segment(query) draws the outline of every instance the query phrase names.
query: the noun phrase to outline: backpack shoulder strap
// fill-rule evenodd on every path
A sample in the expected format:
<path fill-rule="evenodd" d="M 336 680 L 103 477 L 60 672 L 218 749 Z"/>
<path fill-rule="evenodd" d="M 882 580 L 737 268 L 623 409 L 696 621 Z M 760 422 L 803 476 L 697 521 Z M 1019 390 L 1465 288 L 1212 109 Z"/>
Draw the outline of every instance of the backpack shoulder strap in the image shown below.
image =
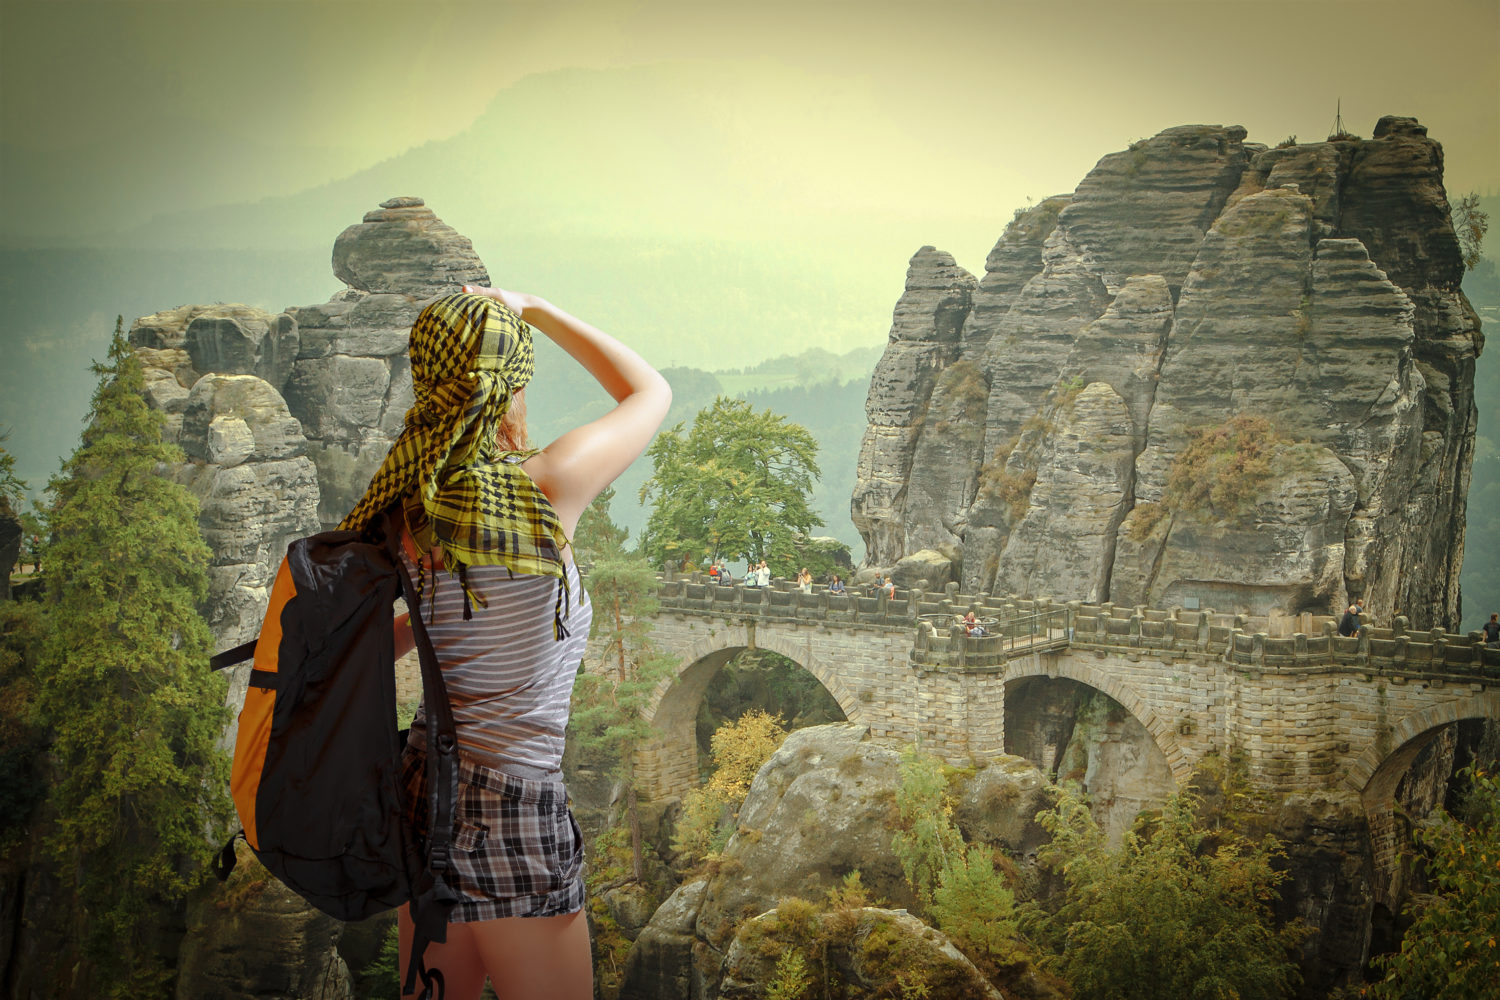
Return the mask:
<path fill-rule="evenodd" d="M 257 640 L 250 640 L 246 642 L 215 655 L 210 660 L 210 671 L 218 671 L 252 658 L 257 644 Z"/>
<path fill-rule="evenodd" d="M 400 552 L 403 525 L 399 506 L 390 507 L 384 521 L 386 548 L 397 570 L 408 608 L 422 673 L 424 700 L 430 731 L 426 756 L 430 821 L 425 872 L 417 884 L 410 908 L 414 933 L 402 995 L 413 993 L 419 973 L 424 985 L 423 997 L 431 994 L 435 978 L 439 997 L 444 989 L 440 973 L 428 969 L 422 957 L 428 943 L 445 943 L 448 917 L 459 896 L 446 880 L 451 866 L 451 842 L 454 813 L 458 796 L 458 759 L 455 720 L 432 643 L 421 615 L 419 596 Z"/>

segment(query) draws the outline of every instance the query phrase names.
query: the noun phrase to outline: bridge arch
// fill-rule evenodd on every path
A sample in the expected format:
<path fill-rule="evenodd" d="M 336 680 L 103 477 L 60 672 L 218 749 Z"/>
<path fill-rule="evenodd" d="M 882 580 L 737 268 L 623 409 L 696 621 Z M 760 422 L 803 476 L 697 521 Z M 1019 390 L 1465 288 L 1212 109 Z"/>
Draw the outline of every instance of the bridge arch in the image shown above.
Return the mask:
<path fill-rule="evenodd" d="M 1107 661 L 1088 661 L 1065 653 L 1012 660 L 1002 676 L 1005 684 L 1030 678 L 1061 678 L 1070 680 L 1108 695 L 1140 722 L 1164 756 L 1173 778 L 1179 787 L 1185 786 L 1191 776 L 1191 766 L 1179 743 L 1175 729 L 1160 718 L 1142 696 L 1107 669 Z"/>
<path fill-rule="evenodd" d="M 670 649 L 679 658 L 680 666 L 674 675 L 663 680 L 653 693 L 648 708 L 648 717 L 659 733 L 656 741 L 648 748 L 643 765 L 652 797 L 678 796 L 698 783 L 696 721 L 699 706 L 713 677 L 732 658 L 745 649 L 762 649 L 777 653 L 806 670 L 827 690 L 849 722 L 865 723 L 866 710 L 831 663 L 818 653 L 810 642 L 777 630 L 736 625 L 720 628 L 699 637 L 684 648 Z"/>
<path fill-rule="evenodd" d="M 1491 689 L 1448 700 L 1411 713 L 1386 731 L 1371 738 L 1349 769 L 1345 784 L 1361 795 L 1368 811 L 1388 806 L 1394 794 L 1396 784 L 1409 765 L 1444 726 L 1469 720 L 1500 719 L 1500 691 Z"/>

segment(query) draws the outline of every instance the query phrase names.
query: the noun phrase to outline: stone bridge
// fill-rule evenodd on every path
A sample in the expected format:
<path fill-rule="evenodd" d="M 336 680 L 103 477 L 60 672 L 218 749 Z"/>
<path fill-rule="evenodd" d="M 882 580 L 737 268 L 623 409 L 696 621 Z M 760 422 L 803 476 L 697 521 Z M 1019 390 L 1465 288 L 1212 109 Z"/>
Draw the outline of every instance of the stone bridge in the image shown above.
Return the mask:
<path fill-rule="evenodd" d="M 738 651 L 749 648 L 770 649 L 798 663 L 822 683 L 852 722 L 866 725 L 875 737 L 916 742 L 956 763 L 1005 753 L 1006 698 L 1025 678 L 1066 678 L 1112 697 L 1148 731 L 1180 786 L 1207 755 L 1234 747 L 1244 752 L 1253 782 L 1274 793 L 1348 790 L 1360 794 L 1369 817 L 1388 815 L 1397 780 L 1440 727 L 1466 719 L 1500 719 L 1500 649 L 1484 647 L 1479 633 L 1414 632 L 1404 618 L 1351 639 L 1338 636 L 1331 618 L 1307 616 L 1278 620 L 1177 609 L 1167 611 L 1042 600 L 1009 601 L 960 595 L 953 584 L 942 594 L 900 593 L 894 599 L 798 592 L 781 584 L 767 590 L 717 586 L 694 578 L 667 578 L 661 582 L 653 638 L 682 665 L 654 694 L 653 714 L 662 737 L 644 756 L 640 772 L 653 796 L 678 794 L 698 782 L 694 718 L 712 675 Z M 971 638 L 945 625 L 969 608 L 998 621 L 992 636 Z M 943 623 L 935 635 L 925 622 Z"/>

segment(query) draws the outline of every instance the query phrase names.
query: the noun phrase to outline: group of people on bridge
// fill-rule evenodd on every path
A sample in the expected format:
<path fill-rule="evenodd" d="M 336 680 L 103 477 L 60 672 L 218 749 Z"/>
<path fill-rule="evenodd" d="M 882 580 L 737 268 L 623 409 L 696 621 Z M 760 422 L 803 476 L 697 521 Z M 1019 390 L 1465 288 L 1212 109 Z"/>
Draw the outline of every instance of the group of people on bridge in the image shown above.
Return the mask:
<path fill-rule="evenodd" d="M 723 586 L 731 586 L 738 582 L 748 588 L 765 588 L 770 586 L 773 578 L 767 560 L 751 561 L 738 579 L 723 559 L 716 559 L 709 565 L 706 572 L 710 582 Z M 868 596 L 874 597 L 883 592 L 891 599 L 895 594 L 895 581 L 887 575 L 877 575 L 875 582 L 867 586 Z M 831 571 L 824 580 L 828 594 L 837 596 L 849 593 L 849 589 L 841 574 Z M 804 566 L 794 576 L 793 581 L 802 593 L 813 593 L 814 579 L 808 567 Z"/>

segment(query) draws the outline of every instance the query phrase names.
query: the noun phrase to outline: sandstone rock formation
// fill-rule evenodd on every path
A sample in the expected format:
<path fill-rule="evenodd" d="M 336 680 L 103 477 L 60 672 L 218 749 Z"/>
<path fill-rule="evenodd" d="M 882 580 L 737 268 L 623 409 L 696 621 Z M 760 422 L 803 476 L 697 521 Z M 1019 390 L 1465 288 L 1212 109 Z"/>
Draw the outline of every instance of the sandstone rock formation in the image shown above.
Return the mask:
<path fill-rule="evenodd" d="M 180 1000 L 231 1000 L 292 997 L 308 1000 L 354 1000 L 350 971 L 336 948 L 344 924 L 312 908 L 258 866 L 235 877 L 236 896 L 227 901 L 201 896 L 188 907 L 187 930 L 179 955 L 176 997 Z M 244 868 L 255 864 L 246 851 Z"/>
<path fill-rule="evenodd" d="M 865 566 L 890 569 L 922 550 L 944 553 L 964 591 L 1163 605 L 1197 599 L 1200 606 L 1256 614 L 1330 611 L 1359 595 L 1377 619 L 1400 610 L 1427 627 L 1456 625 L 1465 504 L 1476 417 L 1472 391 L 1474 363 L 1483 342 L 1477 318 L 1459 289 L 1462 268 L 1443 190 L 1441 147 L 1412 119 L 1387 117 L 1368 140 L 1347 138 L 1274 149 L 1247 142 L 1243 127 L 1177 126 L 1103 158 L 1072 194 L 1021 211 L 999 239 L 978 283 L 947 255 L 927 246 L 913 257 L 885 355 L 872 382 L 852 510 L 867 549 Z M 1248 423 L 1264 428 L 1266 457 L 1249 444 L 1218 468 L 1203 466 L 1193 443 Z M 1220 475 L 1206 502 L 1186 485 Z"/>
<path fill-rule="evenodd" d="M 349 287 L 328 302 L 273 314 L 244 304 L 184 305 L 140 318 L 131 327 L 130 340 L 145 368 L 147 400 L 167 416 L 166 437 L 184 448 L 186 462 L 168 471 L 200 499 L 200 529 L 212 552 L 209 598 L 203 610 L 220 650 L 254 637 L 260 629 L 271 583 L 290 540 L 335 524 L 352 506 L 400 430 L 413 396 L 406 350 L 410 326 L 426 302 L 464 282 L 489 283 L 470 242 L 440 221 L 418 198 L 388 200 L 337 238 L 333 268 Z M 353 995 L 348 969 L 336 950 L 343 928 L 270 880 L 245 906 L 231 912 L 208 901 L 194 907 L 180 960 L 182 997 L 299 996 L 342 1000 Z M 250 664 L 235 668 L 226 699 L 236 710 L 243 698 Z M 222 741 L 233 745 L 233 722 Z"/>
<path fill-rule="evenodd" d="M 866 907 L 851 912 L 825 915 L 817 919 L 815 933 L 830 937 L 828 949 L 813 948 L 792 929 L 797 922 L 783 917 L 781 906 L 745 922 L 730 945 L 724 961 L 724 977 L 717 995 L 727 1000 L 755 1000 L 769 995 L 780 957 L 790 951 L 815 953 L 807 967 L 813 982 L 838 981 L 854 996 L 894 995 L 895 988 L 951 1000 L 1005 1000 L 1001 993 L 947 937 L 904 910 Z"/>
<path fill-rule="evenodd" d="M 891 907 L 916 906 L 892 846 L 892 800 L 899 783 L 900 751 L 869 739 L 867 728 L 847 722 L 796 730 L 758 772 L 739 815 L 739 830 L 729 841 L 716 875 L 684 884 L 658 908 L 631 948 L 621 999 L 687 996 L 708 998 L 759 995 L 773 966 L 751 943 L 758 936 L 745 921 L 775 909 L 787 896 L 820 901 L 856 868 L 871 898 Z M 1045 780 L 1035 768 L 1016 758 L 1005 758 L 982 771 L 960 790 L 959 820 L 972 839 L 1020 852 L 1033 850 L 1043 836 L 1032 817 L 1042 808 Z M 947 967 L 950 943 L 905 911 L 873 910 L 859 934 L 868 935 L 877 923 L 931 954 L 934 962 Z M 836 957 L 846 978 L 861 962 L 857 953 Z M 953 965 L 953 975 L 969 983 L 959 965 L 972 969 L 966 961 Z M 983 985 L 973 984 L 976 993 L 933 994 L 988 996 Z"/>

